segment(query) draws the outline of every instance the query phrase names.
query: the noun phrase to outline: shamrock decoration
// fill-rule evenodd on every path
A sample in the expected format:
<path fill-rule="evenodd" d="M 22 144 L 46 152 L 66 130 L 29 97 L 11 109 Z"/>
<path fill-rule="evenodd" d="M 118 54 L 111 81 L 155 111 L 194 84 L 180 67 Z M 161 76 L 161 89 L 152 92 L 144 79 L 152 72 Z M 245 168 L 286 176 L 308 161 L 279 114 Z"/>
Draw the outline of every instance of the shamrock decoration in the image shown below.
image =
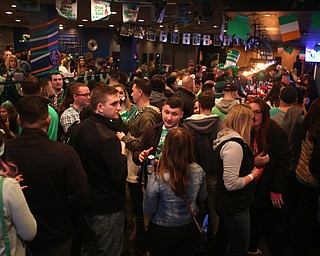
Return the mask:
<path fill-rule="evenodd" d="M 293 47 L 289 46 L 291 47 L 286 47 L 285 49 L 285 53 L 286 52 L 291 55 L 293 52 Z"/>
<path fill-rule="evenodd" d="M 239 36 L 242 40 L 246 39 L 247 36 L 251 29 L 251 28 L 248 24 L 248 22 L 249 18 L 244 16 L 238 15 L 237 15 L 235 20 L 233 21 L 234 20 L 229 21 L 228 25 L 227 34 L 230 36 L 235 36 L 233 35 Z"/>
<path fill-rule="evenodd" d="M 313 29 L 317 29 L 320 28 L 320 13 L 316 13 L 318 14 L 313 14 L 311 18 L 312 18 L 311 28 Z"/>
<path fill-rule="evenodd" d="M 319 50 L 320 52 L 320 45 L 315 45 L 314 50 L 318 52 Z"/>

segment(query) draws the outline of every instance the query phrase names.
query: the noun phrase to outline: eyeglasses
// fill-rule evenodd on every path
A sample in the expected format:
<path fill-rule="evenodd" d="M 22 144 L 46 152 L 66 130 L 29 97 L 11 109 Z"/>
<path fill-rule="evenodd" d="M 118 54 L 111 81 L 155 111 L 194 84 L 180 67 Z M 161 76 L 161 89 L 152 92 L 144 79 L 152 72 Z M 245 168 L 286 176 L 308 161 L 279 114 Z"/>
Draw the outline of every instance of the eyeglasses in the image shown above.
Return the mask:
<path fill-rule="evenodd" d="M 260 115 L 262 112 L 263 111 L 255 110 L 252 112 L 256 115 Z"/>
<path fill-rule="evenodd" d="M 79 96 L 90 97 L 90 93 L 80 94 L 82 93 L 74 93 Z"/>

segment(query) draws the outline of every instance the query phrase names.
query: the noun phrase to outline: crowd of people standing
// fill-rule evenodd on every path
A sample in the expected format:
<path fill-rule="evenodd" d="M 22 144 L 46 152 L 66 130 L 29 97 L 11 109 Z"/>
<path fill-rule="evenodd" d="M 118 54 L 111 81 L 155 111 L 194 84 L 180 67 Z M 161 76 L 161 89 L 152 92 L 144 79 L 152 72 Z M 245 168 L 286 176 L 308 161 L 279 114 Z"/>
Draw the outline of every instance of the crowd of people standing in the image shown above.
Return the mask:
<path fill-rule="evenodd" d="M 111 57 L 95 60 L 87 55 L 76 58 L 61 53 L 60 67 L 45 78 L 38 78 L 20 69 L 17 58 L 8 52 L 4 78 L 21 81 L 20 97 L 16 105 L 5 99 L 0 106 L 0 158 L 1 175 L 6 181 L 2 189 L 4 217 L 8 220 L 0 231 L 3 236 L 8 229 L 11 255 L 58 256 L 99 255 L 218 255 L 307 255 L 316 231 L 318 220 L 319 175 L 320 137 L 320 100 L 316 81 L 305 73 L 293 80 L 291 73 L 278 66 L 274 66 L 265 71 L 262 81 L 267 95 L 258 94 L 257 88 L 252 89 L 247 82 L 262 79 L 255 76 L 245 77 L 233 67 L 209 68 L 199 65 L 170 73 L 160 67 L 154 67 L 151 72 L 145 64 L 130 75 L 118 70 Z M 124 248 L 125 230 L 128 226 L 128 216 L 133 216 L 134 226 L 130 235 L 134 245 L 127 252 Z M 204 231 L 207 239 L 206 246 L 199 248 L 198 239 Z M 8 247 L 4 242 L 0 244 L 0 251 L 4 252 Z M 22 210 L 25 218 L 22 222 L 19 216 Z M 262 236 L 267 244 L 261 247 Z"/>

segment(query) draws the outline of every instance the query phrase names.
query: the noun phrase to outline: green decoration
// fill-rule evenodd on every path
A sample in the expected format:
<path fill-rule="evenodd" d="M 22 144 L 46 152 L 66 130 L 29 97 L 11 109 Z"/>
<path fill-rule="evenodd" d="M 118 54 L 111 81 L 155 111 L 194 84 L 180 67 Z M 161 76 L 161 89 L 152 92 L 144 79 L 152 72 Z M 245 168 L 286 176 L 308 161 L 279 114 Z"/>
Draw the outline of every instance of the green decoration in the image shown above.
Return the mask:
<path fill-rule="evenodd" d="M 311 26 L 309 26 L 313 29 L 317 29 L 320 28 L 320 13 L 316 13 L 318 14 L 313 14 L 311 18 L 312 20 Z"/>
<path fill-rule="evenodd" d="M 286 52 L 291 55 L 293 52 L 293 47 L 287 47 L 285 48 L 285 52 Z"/>
<path fill-rule="evenodd" d="M 232 20 L 228 22 L 228 26 L 227 33 L 229 36 L 234 36 L 234 35 L 239 37 L 243 40 L 246 39 L 251 30 L 251 28 L 248 24 L 249 18 L 244 16 L 238 15 L 237 15 L 235 20 L 234 21 Z"/>
<path fill-rule="evenodd" d="M 315 45 L 314 50 L 318 52 L 319 50 L 320 52 L 320 45 Z"/>

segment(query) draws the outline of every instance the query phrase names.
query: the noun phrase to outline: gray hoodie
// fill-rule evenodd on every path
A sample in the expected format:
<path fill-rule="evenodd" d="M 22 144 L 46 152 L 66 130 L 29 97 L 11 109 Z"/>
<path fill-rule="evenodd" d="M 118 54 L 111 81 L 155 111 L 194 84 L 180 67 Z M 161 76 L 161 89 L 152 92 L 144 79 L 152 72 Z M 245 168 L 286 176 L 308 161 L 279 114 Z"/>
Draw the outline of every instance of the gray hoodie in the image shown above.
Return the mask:
<path fill-rule="evenodd" d="M 242 146 L 238 143 L 234 141 L 229 141 L 223 145 L 220 151 L 220 156 L 223 161 L 223 178 L 225 187 L 228 191 L 232 191 L 241 189 L 245 186 L 245 182 L 244 177 L 239 177 L 239 174 L 242 162 L 243 157 L 243 153 Z M 216 141 L 214 139 L 213 149 L 216 150 L 222 142 L 228 140 L 232 138 L 243 138 L 237 132 L 229 128 L 225 128 L 218 132 Z"/>

